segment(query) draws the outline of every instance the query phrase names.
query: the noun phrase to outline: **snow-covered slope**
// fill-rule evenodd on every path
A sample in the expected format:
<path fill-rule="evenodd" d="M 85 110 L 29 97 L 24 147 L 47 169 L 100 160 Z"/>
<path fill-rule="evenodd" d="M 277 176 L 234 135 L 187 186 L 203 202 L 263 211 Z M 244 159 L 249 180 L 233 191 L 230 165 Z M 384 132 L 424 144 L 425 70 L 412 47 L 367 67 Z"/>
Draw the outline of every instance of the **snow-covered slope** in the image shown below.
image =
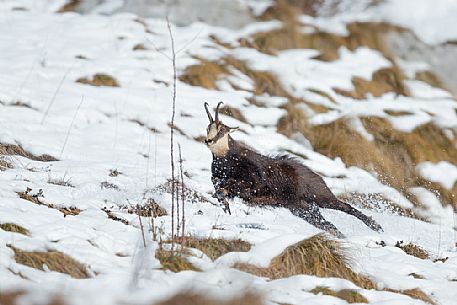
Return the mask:
<path fill-rule="evenodd" d="M 281 153 L 288 151 L 305 157 L 302 162 L 321 175 L 336 194 L 358 193 L 379 194 L 405 208 L 413 208 L 412 203 L 399 191 L 380 182 L 374 174 L 356 167 L 347 167 L 339 158 L 331 159 L 314 151 L 306 140 L 289 138 L 277 132 L 277 120 L 285 114 L 283 97 L 262 96 L 263 108 L 250 103 L 252 81 L 238 71 L 218 82 L 218 90 L 211 90 L 177 81 L 176 143 L 181 145 L 186 185 L 201 197 L 185 199 L 186 234 L 201 237 L 240 238 L 254 245 L 247 253 L 229 253 L 214 261 L 200 254 L 192 262 L 204 271 L 174 273 L 160 269 L 160 263 L 153 255 L 159 244 L 148 237 L 144 248 L 141 223 L 148 233 L 148 219 L 128 212 L 151 198 L 171 212 L 171 195 L 156 189 L 170 178 L 170 128 L 173 81 L 170 40 L 166 21 L 159 19 L 140 19 L 134 14 L 120 13 L 109 16 L 52 13 L 62 5 L 61 1 L 32 1 L 9 0 L 0 4 L 0 144 L 17 145 L 36 156 L 48 154 L 57 161 L 36 161 L 24 156 L 3 156 L 12 168 L 0 172 L 0 223 L 14 223 L 28 230 L 29 236 L 0 229 L 0 291 L 25 290 L 24 304 L 44 302 L 57 294 L 70 304 L 150 304 L 184 290 L 190 289 L 224 299 L 248 289 L 264 294 L 267 304 L 345 304 L 343 300 L 311 293 L 316 286 L 326 286 L 332 289 L 355 288 L 372 304 L 424 304 L 420 300 L 381 289 L 388 288 L 399 290 L 419 288 L 439 304 L 456 304 L 457 288 L 456 215 L 450 206 L 442 207 L 435 195 L 422 188 L 414 190 L 429 209 L 419 211 L 429 222 L 397 215 L 386 206 L 364 211 L 384 227 L 384 233 L 375 233 L 358 220 L 341 212 L 323 211 L 324 216 L 347 236 L 343 241 L 354 260 L 353 270 L 371 276 L 379 290 L 360 289 L 347 280 L 300 275 L 278 280 L 268 280 L 231 268 L 236 261 L 265 266 L 287 246 L 316 234 L 319 230 L 284 209 L 250 207 L 238 200 L 231 204 L 232 215 L 225 214 L 212 196 L 210 152 L 197 138 L 204 135 L 207 121 L 203 108 L 204 100 L 214 105 L 220 100 L 241 111 L 247 122 L 243 123 L 229 116 L 221 117 L 227 125 L 240 127 L 243 132 L 233 135 L 264 153 Z M 227 55 L 245 61 L 251 69 L 273 72 L 289 94 L 329 107 L 331 111 L 314 115 L 311 123 L 325 124 L 344 116 L 352 118 L 356 130 L 370 138 L 357 118 L 366 115 L 386 118 L 399 130 L 410 131 L 420 124 L 432 122 L 448 131 L 457 128 L 457 103 L 449 92 L 412 79 L 407 83 L 412 96 L 404 97 L 390 93 L 360 101 L 333 93 L 332 88 L 351 89 L 353 76 L 369 78 L 375 70 L 389 66 L 389 62 L 380 52 L 367 48 L 339 49 L 339 60 L 325 62 L 314 59 L 316 50 L 287 50 L 271 56 L 248 48 L 224 48 L 211 37 L 234 43 L 249 34 L 278 28 L 279 21 L 253 22 L 238 31 L 197 22 L 185 27 L 172 27 L 177 53 L 178 75 L 201 58 L 215 61 Z M 25 251 L 61 251 L 87 266 L 89 279 L 74 279 L 65 274 L 34 269 L 15 262 L 12 246 Z M 444 170 L 452 170 L 448 177 L 455 181 L 455 164 L 441 166 L 425 163 L 419 168 L 422 176 L 441 182 Z M 110 74 L 117 80 L 119 87 L 93 86 L 76 81 L 81 78 L 90 78 L 98 73 Z M 422 260 L 407 254 L 394 245 L 399 241 L 412 242 L 430 253 L 431 259 Z M 164 240 L 170 235 L 171 221 L 169 215 L 154 219 Z M 40 199 L 41 206 L 18 197 L 21 191 Z M 385 109 L 410 112 L 407 118 L 387 115 Z M 326 92 L 337 102 L 309 92 L 308 87 Z M 78 215 L 64 215 L 58 208 L 78 210 Z M 108 214 L 116 216 L 125 222 L 110 219 Z M 438 258 L 449 258 L 444 262 L 433 262 Z M 312 22 L 321 26 L 321 20 L 317 18 Z"/>

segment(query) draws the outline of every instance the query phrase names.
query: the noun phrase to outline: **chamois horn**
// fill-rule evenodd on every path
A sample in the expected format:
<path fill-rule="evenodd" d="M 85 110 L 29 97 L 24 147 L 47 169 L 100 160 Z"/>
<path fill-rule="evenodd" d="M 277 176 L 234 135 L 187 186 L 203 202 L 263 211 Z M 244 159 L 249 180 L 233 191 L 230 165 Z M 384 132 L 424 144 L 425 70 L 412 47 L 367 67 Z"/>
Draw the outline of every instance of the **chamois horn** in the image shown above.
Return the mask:
<path fill-rule="evenodd" d="M 210 122 L 211 123 L 215 122 L 214 121 L 212 116 L 208 108 L 209 106 L 207 102 L 205 102 L 204 105 L 204 107 L 206 111 L 208 118 Z M 217 111 L 216 113 L 216 119 L 217 117 Z"/>
<path fill-rule="evenodd" d="M 220 105 L 224 104 L 222 103 L 224 102 L 220 101 L 217 106 L 215 112 L 215 120 L 218 124 L 219 120 L 219 109 Z"/>

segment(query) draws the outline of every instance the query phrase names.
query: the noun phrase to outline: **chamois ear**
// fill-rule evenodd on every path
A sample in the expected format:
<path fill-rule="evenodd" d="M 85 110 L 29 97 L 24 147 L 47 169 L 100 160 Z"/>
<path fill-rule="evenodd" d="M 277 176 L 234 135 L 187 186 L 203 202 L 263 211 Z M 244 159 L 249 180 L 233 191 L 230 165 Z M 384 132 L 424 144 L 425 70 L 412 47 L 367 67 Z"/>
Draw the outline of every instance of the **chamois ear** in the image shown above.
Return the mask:
<path fill-rule="evenodd" d="M 229 129 L 229 133 L 231 133 L 235 131 L 239 130 L 239 127 L 235 127 L 231 128 L 233 127 L 228 127 Z"/>

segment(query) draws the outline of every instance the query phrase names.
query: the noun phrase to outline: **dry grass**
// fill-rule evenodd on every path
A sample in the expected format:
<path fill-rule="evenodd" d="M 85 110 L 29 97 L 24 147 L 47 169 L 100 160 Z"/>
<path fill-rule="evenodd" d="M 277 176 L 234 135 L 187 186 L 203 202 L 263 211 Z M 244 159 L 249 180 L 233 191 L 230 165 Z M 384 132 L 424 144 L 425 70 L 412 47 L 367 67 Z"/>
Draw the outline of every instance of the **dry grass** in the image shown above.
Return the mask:
<path fill-rule="evenodd" d="M 256 275 L 273 279 L 284 278 L 300 274 L 305 274 L 323 277 L 336 277 L 346 279 L 365 289 L 374 289 L 375 285 L 372 280 L 362 275 L 355 273 L 350 267 L 349 259 L 340 243 L 324 234 L 319 234 L 288 247 L 278 256 L 273 258 L 268 268 L 261 268 L 246 264 L 236 264 L 234 267 L 243 271 L 255 274 Z"/>
<path fill-rule="evenodd" d="M 418 288 L 414 288 L 416 289 L 399 290 L 391 289 L 384 289 L 387 291 L 401 294 L 406 295 L 414 299 L 420 300 L 424 302 L 432 305 L 436 305 L 436 302 L 429 296 L 421 290 Z"/>
<path fill-rule="evenodd" d="M 112 211 L 105 207 L 101 209 L 103 210 L 101 211 L 105 212 L 109 219 L 120 222 L 126 225 L 129 225 L 129 222 L 126 220 L 115 215 Z"/>
<path fill-rule="evenodd" d="M 183 73 L 179 76 L 179 80 L 190 85 L 194 86 L 198 86 L 209 89 L 216 89 L 216 83 L 222 75 L 228 75 L 229 73 L 227 69 L 223 63 L 214 62 L 203 59 L 199 59 L 199 64 L 190 66 L 187 67 Z"/>
<path fill-rule="evenodd" d="M 3 223 L 1 224 L 0 225 L 0 229 L 11 232 L 19 233 L 25 235 L 29 235 L 29 231 L 26 229 L 16 224 L 12 223 Z"/>
<path fill-rule="evenodd" d="M 2 171 L 13 168 L 13 165 L 9 162 L 2 156 L 0 156 L 0 171 Z"/>
<path fill-rule="evenodd" d="M 427 124 L 419 126 L 410 133 L 403 132 L 395 129 L 386 119 L 371 117 L 360 118 L 367 131 L 374 136 L 374 141 L 369 141 L 354 130 L 346 119 L 339 119 L 329 124 L 323 125 L 310 125 L 307 121 L 307 114 L 290 104 L 285 107 L 288 113 L 278 121 L 278 131 L 288 136 L 298 132 L 304 135 L 311 143 L 316 151 L 332 158 L 340 157 L 347 166 L 357 166 L 366 170 L 377 173 L 380 181 L 389 185 L 400 191 L 410 200 L 417 205 L 420 205 L 416 198 L 408 192 L 409 188 L 417 186 L 422 186 L 438 194 L 443 204 L 451 204 L 457 208 L 456 190 L 446 190 L 439 184 L 426 181 L 420 178 L 416 172 L 416 165 L 425 161 L 437 162 L 443 160 L 457 164 L 457 150 L 453 144 L 440 128 L 432 124 Z"/>
<path fill-rule="evenodd" d="M 134 51 L 138 51 L 147 50 L 147 49 L 143 43 L 140 43 L 136 44 L 133 48 Z"/>
<path fill-rule="evenodd" d="M 32 189 L 28 188 L 25 191 L 21 192 L 17 192 L 20 198 L 31 202 L 35 204 L 40 205 L 47 206 L 48 208 L 55 209 L 59 211 L 64 214 L 64 218 L 65 217 L 69 215 L 73 216 L 77 215 L 81 212 L 78 208 L 72 207 L 68 208 L 64 207 L 65 208 L 58 207 L 53 204 L 46 203 L 42 202 L 40 198 L 44 197 L 41 188 L 36 194 L 32 194 Z"/>
<path fill-rule="evenodd" d="M 176 186 L 181 193 L 182 186 L 184 190 L 184 195 L 185 199 L 193 203 L 208 203 L 212 204 L 203 194 L 190 188 L 186 186 L 186 184 L 182 185 L 180 181 L 176 181 L 175 184 L 175 188 Z M 153 193 L 157 193 L 159 194 L 163 193 L 167 193 L 171 194 L 172 188 L 172 182 L 170 178 L 168 181 L 160 185 L 159 185 L 152 190 Z"/>
<path fill-rule="evenodd" d="M 75 81 L 84 84 L 95 86 L 104 86 L 115 87 L 119 87 L 119 84 L 117 80 L 113 77 L 107 74 L 99 73 L 97 73 L 90 79 L 86 77 L 81 77 Z"/>
<path fill-rule="evenodd" d="M 360 208 L 372 210 L 376 211 L 381 213 L 386 211 L 386 210 L 394 214 L 411 218 L 418 219 L 424 221 L 428 221 L 427 219 L 421 216 L 416 213 L 411 209 L 404 208 L 400 206 L 396 203 L 390 200 L 385 198 L 382 194 L 378 193 L 362 193 L 353 192 L 349 193 L 345 193 L 337 197 L 341 200 L 360 207 Z"/>
<path fill-rule="evenodd" d="M 148 200 L 147 198 L 146 204 L 128 208 L 127 212 L 130 214 L 134 214 L 145 217 L 159 217 L 168 215 L 167 210 L 159 205 L 153 198 L 149 198 Z"/>
<path fill-rule="evenodd" d="M 81 3 L 81 0 L 70 0 L 57 11 L 60 13 L 68 12 L 72 12 L 76 11 Z"/>
<path fill-rule="evenodd" d="M 350 304 L 355 303 L 368 303 L 368 301 L 365 297 L 355 290 L 351 289 L 345 289 L 337 291 L 334 291 L 324 286 L 319 286 L 309 291 L 314 294 L 319 295 L 319 294 L 332 296 L 346 301 L 346 302 Z"/>
<path fill-rule="evenodd" d="M 392 92 L 397 95 L 410 96 L 410 92 L 405 86 L 403 82 L 406 78 L 398 66 L 394 65 L 394 66 L 378 70 L 373 73 L 371 81 L 356 76 L 352 78 L 352 83 L 355 89 L 351 91 L 334 88 L 334 91 L 339 94 L 356 99 L 365 99 L 369 93 L 370 94 L 375 97 L 379 97 L 387 93 Z"/>
<path fill-rule="evenodd" d="M 447 87 L 446 87 L 442 81 L 437 75 L 432 72 L 427 70 L 422 70 L 424 71 L 417 71 L 415 74 L 415 79 L 421 81 L 425 82 L 431 86 L 434 87 L 440 88 L 445 90 L 448 91 Z"/>
<path fill-rule="evenodd" d="M 248 123 L 247 120 L 242 113 L 239 108 L 232 107 L 228 105 L 225 105 L 219 109 L 219 113 L 229 116 L 233 117 L 235 119 L 244 123 Z"/>
<path fill-rule="evenodd" d="M 187 247 L 195 248 L 201 251 L 207 255 L 210 259 L 214 260 L 219 257 L 227 253 L 232 252 L 248 252 L 251 248 L 251 244 L 245 241 L 238 239 L 233 240 L 229 240 L 218 238 L 204 238 L 202 239 L 189 236 L 185 237 L 181 244 Z"/>
<path fill-rule="evenodd" d="M 398 241 L 395 246 L 401 249 L 407 254 L 422 259 L 426 259 L 430 258 L 430 257 L 429 253 L 420 247 L 412 243 L 404 244 L 404 242 L 402 241 Z"/>
<path fill-rule="evenodd" d="M 22 146 L 18 145 L 8 144 L 4 144 L 0 143 L 0 156 L 11 155 L 15 155 L 20 156 L 36 161 L 42 161 L 46 162 L 51 161 L 57 161 L 57 159 L 51 156 L 46 154 L 39 156 L 34 155 L 29 152 L 26 151 Z"/>
<path fill-rule="evenodd" d="M 219 300 L 213 299 L 207 296 L 202 295 L 189 291 L 185 292 L 182 292 L 166 300 L 153 304 L 156 305 L 260 305 L 264 304 L 263 299 L 259 294 L 249 292 L 242 295 L 238 297 L 228 300 Z"/>
<path fill-rule="evenodd" d="M 44 271 L 48 269 L 52 271 L 63 273 L 67 274 L 74 278 L 80 279 L 89 277 L 85 267 L 83 265 L 67 255 L 61 252 L 56 251 L 40 252 L 33 252 L 23 251 L 14 247 L 10 247 L 12 248 L 15 254 L 15 259 L 17 263 L 21 264 L 37 269 Z M 47 267 L 46 269 L 44 266 L 45 264 Z"/>
<path fill-rule="evenodd" d="M 201 271 L 192 265 L 186 258 L 188 254 L 187 251 L 176 251 L 166 250 L 161 247 L 161 248 L 156 251 L 155 257 L 160 261 L 163 270 L 169 270 L 176 273 L 187 270 L 196 271 Z"/>

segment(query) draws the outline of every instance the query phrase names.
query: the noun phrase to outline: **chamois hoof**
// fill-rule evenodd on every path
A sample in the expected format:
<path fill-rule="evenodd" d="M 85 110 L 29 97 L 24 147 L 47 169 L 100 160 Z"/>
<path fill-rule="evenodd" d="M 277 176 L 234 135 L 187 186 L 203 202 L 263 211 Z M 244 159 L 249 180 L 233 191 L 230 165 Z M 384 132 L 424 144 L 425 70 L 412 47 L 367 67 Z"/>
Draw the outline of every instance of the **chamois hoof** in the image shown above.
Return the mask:
<path fill-rule="evenodd" d="M 227 214 L 231 215 L 230 207 L 227 205 L 226 204 L 223 208 L 224 213 L 229 213 Z"/>

